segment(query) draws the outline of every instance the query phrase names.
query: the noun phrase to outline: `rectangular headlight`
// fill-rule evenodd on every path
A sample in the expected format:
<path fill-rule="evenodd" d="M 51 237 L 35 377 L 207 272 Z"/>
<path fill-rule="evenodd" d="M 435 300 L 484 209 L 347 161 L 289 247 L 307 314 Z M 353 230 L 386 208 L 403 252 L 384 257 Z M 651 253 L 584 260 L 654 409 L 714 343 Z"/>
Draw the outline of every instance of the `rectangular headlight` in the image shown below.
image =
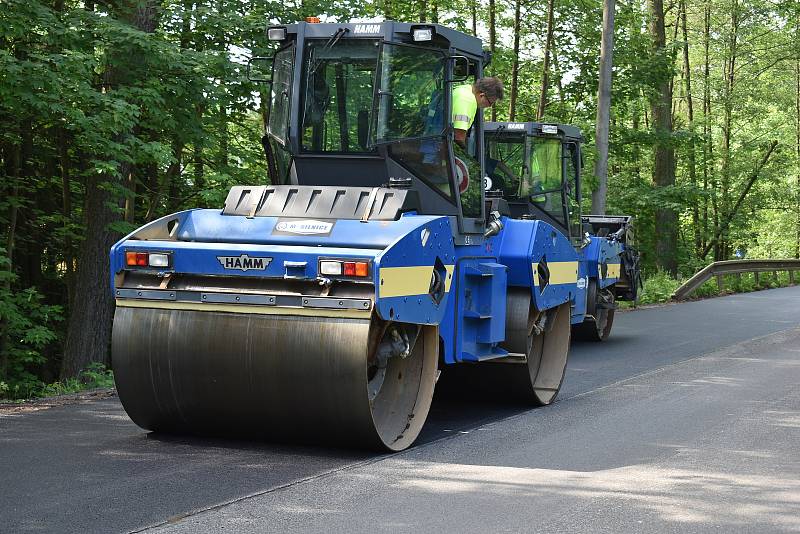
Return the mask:
<path fill-rule="evenodd" d="M 342 275 L 342 262 L 338 261 L 324 261 L 320 261 L 320 274 L 325 275 Z"/>
<path fill-rule="evenodd" d="M 413 30 L 413 39 L 415 42 L 424 41 L 431 41 L 432 39 L 433 32 L 432 28 L 419 28 Z"/>
<path fill-rule="evenodd" d="M 149 266 L 154 267 L 169 267 L 169 254 L 149 253 Z"/>
<path fill-rule="evenodd" d="M 558 134 L 558 129 L 556 125 L 544 124 L 541 126 L 541 130 L 543 134 Z"/>
<path fill-rule="evenodd" d="M 283 41 L 286 37 L 286 28 L 280 27 L 270 28 L 267 31 L 268 40 L 273 41 Z"/>

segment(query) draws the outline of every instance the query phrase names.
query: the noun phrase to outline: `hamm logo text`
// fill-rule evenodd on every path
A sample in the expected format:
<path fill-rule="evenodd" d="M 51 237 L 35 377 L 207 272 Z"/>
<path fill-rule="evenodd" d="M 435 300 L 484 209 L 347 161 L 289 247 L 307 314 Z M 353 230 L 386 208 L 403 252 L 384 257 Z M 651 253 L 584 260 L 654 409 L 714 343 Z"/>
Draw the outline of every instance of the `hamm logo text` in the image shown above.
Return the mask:
<path fill-rule="evenodd" d="M 354 33 L 358 34 L 362 34 L 375 35 L 379 34 L 381 29 L 380 25 L 362 24 L 356 24 Z"/>
<path fill-rule="evenodd" d="M 254 270 L 265 270 L 272 260 L 270 257 L 250 257 L 246 254 L 242 254 L 241 256 L 218 256 L 217 259 L 225 269 L 239 270 L 243 271 Z"/>

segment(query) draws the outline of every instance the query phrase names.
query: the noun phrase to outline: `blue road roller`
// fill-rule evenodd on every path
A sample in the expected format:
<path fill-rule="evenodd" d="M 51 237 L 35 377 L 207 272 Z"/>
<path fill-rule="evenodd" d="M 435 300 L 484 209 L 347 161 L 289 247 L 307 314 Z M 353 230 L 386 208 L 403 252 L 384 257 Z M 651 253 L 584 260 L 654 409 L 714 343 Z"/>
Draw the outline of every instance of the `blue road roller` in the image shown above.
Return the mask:
<path fill-rule="evenodd" d="M 499 173 L 512 162 L 494 156 L 513 126 L 488 125 L 478 115 L 464 144 L 455 143 L 449 117 L 452 88 L 479 79 L 489 59 L 479 39 L 436 24 L 381 23 L 341 24 L 301 23 L 268 27 L 266 36 L 275 46 L 267 77 L 268 113 L 263 140 L 268 172 L 263 184 L 232 187 L 222 208 L 185 210 L 148 223 L 115 244 L 110 253 L 113 292 L 116 302 L 112 341 L 112 359 L 119 399 L 134 423 L 155 432 L 234 436 L 398 451 L 411 446 L 423 428 L 441 369 L 465 366 L 506 386 L 501 391 L 536 406 L 553 402 L 563 381 L 573 327 L 589 326 L 601 338 L 606 334 L 599 310 L 614 312 L 614 298 L 635 287 L 626 265 L 628 219 L 580 219 L 580 141 L 576 130 L 561 126 L 546 134 L 558 161 L 541 158 L 540 167 L 560 165 L 558 186 L 534 186 L 534 175 L 519 166 L 516 185 L 500 186 Z M 530 152 L 544 126 L 526 122 L 520 150 Z"/>

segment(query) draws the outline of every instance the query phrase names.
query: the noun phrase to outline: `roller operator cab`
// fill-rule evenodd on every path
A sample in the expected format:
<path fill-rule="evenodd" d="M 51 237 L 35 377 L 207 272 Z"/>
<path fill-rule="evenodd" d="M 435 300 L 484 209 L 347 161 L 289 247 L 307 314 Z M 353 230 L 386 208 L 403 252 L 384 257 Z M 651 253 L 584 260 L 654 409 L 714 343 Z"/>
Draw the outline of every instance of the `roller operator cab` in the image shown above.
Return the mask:
<path fill-rule="evenodd" d="M 584 158 L 582 152 L 583 137 L 579 129 L 569 125 L 528 122 L 492 122 L 485 125 L 486 190 L 491 209 L 514 219 L 539 219 L 547 222 L 571 240 L 579 255 L 581 264 L 578 285 L 586 288 L 585 294 L 579 296 L 575 306 L 582 310 L 582 315 L 573 311 L 573 331 L 579 338 L 598 341 L 606 340 L 612 328 L 617 300 L 635 301 L 640 287 L 639 254 L 635 247 L 631 216 L 581 215 L 581 175 Z"/>
<path fill-rule="evenodd" d="M 263 141 L 269 172 L 263 184 L 232 187 L 222 208 L 183 211 L 146 224 L 117 243 L 111 250 L 111 281 L 117 305 L 113 328 L 112 355 L 118 394 L 127 413 L 140 426 L 153 431 L 256 436 L 274 439 L 400 450 L 412 445 L 425 421 L 441 368 L 467 368 L 483 382 L 496 382 L 499 396 L 513 395 L 535 405 L 552 403 L 562 383 L 569 348 L 570 325 L 584 321 L 588 266 L 556 218 L 512 216 L 485 199 L 484 122 L 478 113 L 464 147 L 454 142 L 449 118 L 452 89 L 480 78 L 487 58 L 478 39 L 434 24 L 384 23 L 376 24 L 294 24 L 268 28 L 267 35 L 278 47 L 271 60 L 267 122 Z"/>

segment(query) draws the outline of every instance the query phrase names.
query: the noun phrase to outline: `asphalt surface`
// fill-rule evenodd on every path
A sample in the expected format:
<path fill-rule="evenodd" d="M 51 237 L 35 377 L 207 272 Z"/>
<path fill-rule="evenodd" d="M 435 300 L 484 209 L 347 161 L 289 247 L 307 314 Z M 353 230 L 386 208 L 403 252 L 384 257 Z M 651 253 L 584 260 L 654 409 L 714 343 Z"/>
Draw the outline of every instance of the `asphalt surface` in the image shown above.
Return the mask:
<path fill-rule="evenodd" d="M 533 410 L 453 392 L 445 382 L 437 393 L 427 427 L 414 449 L 394 455 L 235 441 L 163 437 L 146 433 L 131 423 L 115 398 L 0 418 L 0 532 L 204 532 L 226 530 L 234 532 L 362 532 L 367 531 L 542 532 L 746 532 L 800 531 L 800 355 L 800 286 L 639 310 L 617 315 L 611 339 L 603 344 L 575 343 L 559 401 L 549 408 Z"/>

